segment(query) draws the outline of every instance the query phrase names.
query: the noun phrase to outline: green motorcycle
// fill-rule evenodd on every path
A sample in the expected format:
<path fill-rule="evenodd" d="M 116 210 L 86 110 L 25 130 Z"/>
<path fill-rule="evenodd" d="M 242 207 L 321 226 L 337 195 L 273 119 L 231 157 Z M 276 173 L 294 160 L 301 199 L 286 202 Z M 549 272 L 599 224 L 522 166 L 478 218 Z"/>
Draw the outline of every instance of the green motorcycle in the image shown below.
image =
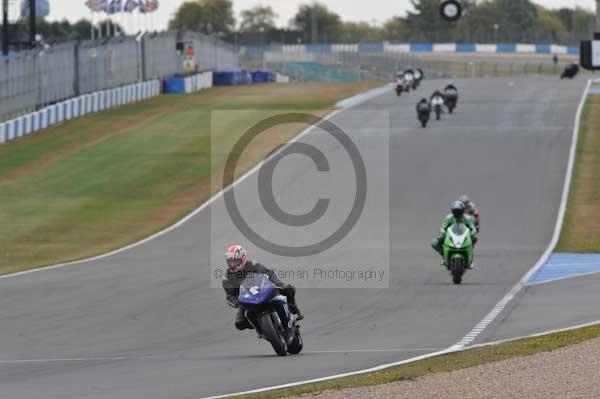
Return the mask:
<path fill-rule="evenodd" d="M 467 268 L 471 267 L 473 260 L 473 243 L 470 229 L 463 223 L 459 223 L 448 227 L 443 245 L 443 250 L 444 262 L 451 273 L 455 284 L 460 284 L 464 273 Z"/>

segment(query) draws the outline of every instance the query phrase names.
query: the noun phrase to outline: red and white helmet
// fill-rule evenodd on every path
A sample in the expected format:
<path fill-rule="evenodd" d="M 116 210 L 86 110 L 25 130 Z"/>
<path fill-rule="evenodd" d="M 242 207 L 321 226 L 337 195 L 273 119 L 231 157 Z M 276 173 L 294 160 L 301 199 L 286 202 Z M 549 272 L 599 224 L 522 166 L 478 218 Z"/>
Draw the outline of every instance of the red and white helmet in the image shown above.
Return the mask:
<path fill-rule="evenodd" d="M 239 271 L 243 269 L 248 259 L 247 257 L 246 250 L 242 246 L 238 245 L 233 245 L 229 247 L 229 248 L 225 256 L 229 269 L 233 271 Z"/>

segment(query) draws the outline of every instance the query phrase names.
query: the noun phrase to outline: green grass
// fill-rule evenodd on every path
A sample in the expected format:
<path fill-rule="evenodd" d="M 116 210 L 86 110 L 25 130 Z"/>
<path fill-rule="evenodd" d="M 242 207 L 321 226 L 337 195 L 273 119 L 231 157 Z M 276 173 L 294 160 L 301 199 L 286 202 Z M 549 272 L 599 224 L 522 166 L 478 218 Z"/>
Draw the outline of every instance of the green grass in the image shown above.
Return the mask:
<path fill-rule="evenodd" d="M 378 385 L 399 381 L 411 380 L 431 374 L 445 372 L 449 372 L 516 357 L 528 356 L 543 352 L 546 352 L 592 339 L 600 337 L 600 325 L 551 334 L 539 337 L 519 340 L 492 346 L 481 347 L 434 357 L 387 369 L 382 371 L 300 386 L 293 388 L 257 394 L 238 396 L 245 399 L 256 398 L 267 399 L 289 397 L 331 390 L 338 390 L 359 387 Z"/>
<path fill-rule="evenodd" d="M 571 252 L 594 253 L 600 252 L 600 226 L 598 222 L 600 216 L 600 96 L 590 96 L 586 103 L 582 115 L 578 141 L 575 166 L 564 223 L 559 242 L 555 250 L 559 252 Z"/>
<path fill-rule="evenodd" d="M 354 84 L 259 85 L 234 88 L 217 88 L 187 96 L 163 96 L 147 101 L 92 115 L 60 125 L 26 138 L 0 146 L 0 275 L 96 255 L 136 241 L 173 223 L 209 197 L 216 188 L 210 186 L 211 178 L 220 174 L 213 166 L 223 164 L 221 159 L 211 160 L 211 112 L 215 110 L 245 110 L 249 112 L 230 113 L 226 129 L 219 130 L 219 141 L 227 142 L 265 111 L 309 109 L 313 110 L 330 109 L 336 101 L 372 87 L 373 83 Z M 260 146 L 242 161 L 240 170 L 247 169 L 268 154 L 272 149 L 293 137 L 302 127 L 290 126 L 270 133 L 259 141 Z"/>

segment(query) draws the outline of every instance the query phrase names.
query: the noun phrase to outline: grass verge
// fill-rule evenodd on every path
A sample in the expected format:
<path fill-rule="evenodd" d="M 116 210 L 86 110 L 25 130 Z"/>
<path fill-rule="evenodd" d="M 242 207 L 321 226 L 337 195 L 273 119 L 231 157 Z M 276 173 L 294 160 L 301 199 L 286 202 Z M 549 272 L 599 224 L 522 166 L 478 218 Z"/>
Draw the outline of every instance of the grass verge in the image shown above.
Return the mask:
<path fill-rule="evenodd" d="M 266 399 L 290 397 L 319 392 L 385 384 L 398 381 L 410 380 L 436 373 L 449 372 L 516 357 L 528 356 L 543 352 L 547 352 L 588 340 L 600 337 L 600 324 L 589 327 L 561 332 L 538 337 L 518 340 L 491 346 L 481 347 L 434 357 L 372 373 L 295 387 L 288 389 L 249 395 L 237 396 L 246 399 L 257 398 Z"/>
<path fill-rule="evenodd" d="M 564 223 L 559 242 L 555 250 L 559 252 L 571 252 L 594 253 L 600 252 L 600 226 L 598 222 L 600 216 L 600 95 L 593 95 L 588 98 L 583 111 L 578 141 L 576 163 Z"/>
<path fill-rule="evenodd" d="M 206 200 L 216 188 L 211 186 L 211 178 L 222 172 L 213 166 L 224 164 L 220 159 L 211 159 L 211 140 L 231 142 L 233 132 L 243 131 L 259 115 L 280 110 L 329 110 L 339 100 L 379 85 L 372 82 L 351 84 L 281 84 L 218 88 L 186 96 L 164 96 L 92 115 L 50 128 L 43 132 L 0 146 L 0 274 L 12 273 L 56 263 L 80 259 L 103 253 L 139 240 L 171 224 Z M 239 165 L 239 173 L 248 169 L 298 133 L 305 126 L 291 125 L 269 131 L 258 141 L 258 145 Z M 245 112 L 230 113 L 225 128 L 211 138 L 211 115 L 214 110 L 241 110 Z"/>

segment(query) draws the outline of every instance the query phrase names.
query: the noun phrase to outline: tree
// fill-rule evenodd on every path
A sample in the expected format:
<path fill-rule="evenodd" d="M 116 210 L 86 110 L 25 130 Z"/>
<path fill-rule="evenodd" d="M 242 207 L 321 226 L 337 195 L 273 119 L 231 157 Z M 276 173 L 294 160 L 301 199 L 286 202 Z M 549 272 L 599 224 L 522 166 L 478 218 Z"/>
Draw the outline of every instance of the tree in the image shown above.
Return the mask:
<path fill-rule="evenodd" d="M 574 10 L 573 19 L 573 34 L 576 41 L 585 40 L 590 40 L 594 31 L 595 19 L 594 13 L 586 11 L 585 9 L 578 7 Z"/>
<path fill-rule="evenodd" d="M 567 30 L 558 16 L 551 11 L 542 7 L 538 7 L 537 16 L 537 41 L 541 40 L 553 43 L 557 43 L 567 36 Z"/>
<path fill-rule="evenodd" d="M 562 8 L 554 12 L 568 31 L 572 31 L 573 29 L 574 9 L 566 8 Z"/>
<path fill-rule="evenodd" d="M 187 1 L 180 6 L 176 12 L 175 16 L 169 23 L 169 29 L 186 30 L 191 30 L 207 34 L 225 35 L 231 33 L 234 28 L 236 23 L 233 11 L 233 5 L 231 0 L 195 0 L 193 1 Z"/>
<path fill-rule="evenodd" d="M 414 39 L 418 41 L 437 42 L 445 42 L 452 41 L 454 24 L 444 20 L 440 17 L 439 10 L 441 4 L 441 0 L 410 0 L 415 12 L 408 11 L 405 20 L 410 31 L 415 33 Z"/>
<path fill-rule="evenodd" d="M 508 42 L 525 41 L 535 41 L 536 37 L 537 11 L 536 6 L 529 0 L 494 0 L 502 14 L 502 18 L 499 24 L 501 26 L 500 37 Z"/>
<path fill-rule="evenodd" d="M 272 31 L 275 27 L 275 22 L 277 15 L 270 6 L 260 6 L 260 5 L 250 9 L 241 11 L 242 21 L 240 27 L 240 31 L 245 32 L 255 32 L 260 30 L 261 28 L 265 31 Z"/>
<path fill-rule="evenodd" d="M 339 37 L 342 24 L 339 15 L 329 10 L 326 6 L 317 2 L 310 5 L 305 4 L 300 6 L 298 11 L 291 22 L 291 26 L 303 32 L 306 42 L 318 43 L 319 41 L 324 43 L 336 41 Z"/>
<path fill-rule="evenodd" d="M 385 40 L 400 42 L 401 41 L 407 41 L 410 36 L 410 32 L 408 28 L 405 19 L 400 17 L 396 16 L 391 18 L 384 23 L 383 29 L 383 33 Z"/>
<path fill-rule="evenodd" d="M 49 22 L 42 18 L 37 18 L 37 31 L 42 37 L 44 42 L 52 44 L 73 40 L 85 40 L 90 39 L 92 26 L 89 20 L 82 19 L 72 25 L 68 20 Z M 14 26 L 13 41 L 16 43 L 26 43 L 29 39 L 29 19 L 22 19 Z M 95 27 L 97 37 L 99 33 L 98 28 L 103 30 L 103 36 L 106 36 L 105 27 L 105 23 L 101 23 Z M 111 32 L 115 31 L 115 27 L 122 31 L 122 27 L 111 22 Z"/>
<path fill-rule="evenodd" d="M 469 14 L 468 20 L 460 22 L 468 25 L 469 36 L 464 38 L 465 43 L 473 41 L 482 43 L 487 42 L 493 43 L 498 42 L 502 42 L 500 34 L 506 28 L 502 25 L 504 18 L 502 11 L 496 2 L 485 2 L 473 8 L 472 8 Z"/>
<path fill-rule="evenodd" d="M 347 43 L 372 42 L 380 42 L 384 37 L 383 30 L 366 22 L 345 22 L 341 24 L 338 37 L 341 41 Z"/>

